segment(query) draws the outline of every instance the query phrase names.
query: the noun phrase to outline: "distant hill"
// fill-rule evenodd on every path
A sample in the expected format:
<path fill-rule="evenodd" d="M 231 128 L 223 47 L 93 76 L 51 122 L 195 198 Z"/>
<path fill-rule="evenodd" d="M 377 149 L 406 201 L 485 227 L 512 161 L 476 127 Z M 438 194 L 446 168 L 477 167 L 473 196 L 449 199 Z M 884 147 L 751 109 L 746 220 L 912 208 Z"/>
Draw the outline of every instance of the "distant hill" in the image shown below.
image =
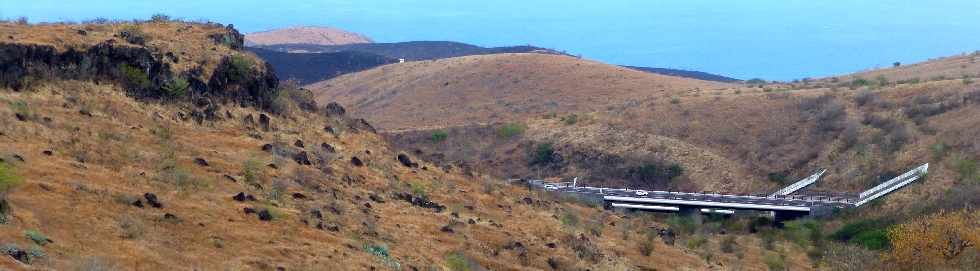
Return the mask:
<path fill-rule="evenodd" d="M 312 83 L 333 78 L 345 74 L 365 70 L 382 65 L 398 62 L 396 59 L 374 54 L 352 51 L 325 53 L 300 54 L 279 52 L 260 48 L 249 47 L 248 50 L 254 53 L 272 66 L 278 76 L 283 79 L 297 79 L 302 84 Z"/>
<path fill-rule="evenodd" d="M 511 120 L 556 113 L 595 111 L 654 98 L 665 98 L 703 89 L 731 88 L 731 84 L 655 74 L 568 56 L 541 54 L 493 54 L 450 58 L 431 61 L 419 61 L 388 65 L 312 84 L 308 88 L 313 91 L 318 101 L 335 101 L 350 107 L 353 114 L 367 118 L 382 129 L 404 129 L 421 127 L 457 125 Z"/>
<path fill-rule="evenodd" d="M 278 44 L 305 44 L 328 45 L 356 44 L 363 43 L 373 43 L 371 39 L 363 35 L 330 27 L 291 27 L 247 34 L 245 37 L 246 45 L 248 46 Z"/>
<path fill-rule="evenodd" d="M 666 75 L 712 81 L 725 82 L 738 82 L 742 80 L 720 75 L 697 71 L 682 70 L 678 69 L 660 68 L 630 66 L 622 66 L 624 67 L 642 71 Z"/>
<path fill-rule="evenodd" d="M 371 43 L 336 45 L 293 44 L 277 44 L 260 46 L 261 48 L 284 52 L 320 53 L 330 52 L 352 51 L 376 54 L 397 59 L 404 59 L 408 61 L 425 60 L 431 60 L 472 55 L 481 55 L 507 53 L 539 53 L 560 55 L 565 54 L 554 50 L 532 46 L 483 47 L 464 43 L 447 41 L 412 41 L 408 42 L 388 43 Z"/>

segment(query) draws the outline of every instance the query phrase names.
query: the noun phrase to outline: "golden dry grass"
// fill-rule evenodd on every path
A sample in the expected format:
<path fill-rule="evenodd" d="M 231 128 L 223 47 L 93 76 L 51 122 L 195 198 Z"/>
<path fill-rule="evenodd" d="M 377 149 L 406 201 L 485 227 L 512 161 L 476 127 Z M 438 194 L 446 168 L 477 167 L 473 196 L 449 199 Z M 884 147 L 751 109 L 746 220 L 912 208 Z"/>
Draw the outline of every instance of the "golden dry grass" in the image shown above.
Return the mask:
<path fill-rule="evenodd" d="M 653 257 L 640 256 L 633 242 L 624 241 L 614 226 L 603 227 L 602 237 L 589 236 L 605 256 L 597 263 L 582 261 L 562 238 L 569 235 L 587 234 L 591 219 L 603 217 L 600 223 L 641 223 L 635 227 L 640 232 L 653 222 L 626 220 L 619 215 L 567 203 L 554 202 L 551 197 L 493 181 L 487 189 L 485 176 L 467 177 L 455 171 L 445 172 L 423 161 L 428 170 L 411 169 L 397 164 L 394 153 L 378 135 L 345 131 L 336 137 L 323 132 L 322 125 L 338 125 L 337 120 L 300 112 L 287 117 L 273 117 L 274 132 L 262 132 L 245 126 L 239 119 L 248 114 L 260 114 L 249 108 L 225 107 L 235 118 L 198 124 L 177 120 L 182 107 L 138 102 L 114 86 L 71 81 L 50 83 L 30 92 L 0 91 L 0 125 L 3 159 L 19 153 L 26 162 L 12 162 L 26 182 L 7 196 L 13 207 L 10 223 L 0 226 L 0 239 L 29 248 L 24 230 L 37 230 L 56 242 L 43 247 L 49 256 L 28 267 L 8 258 L 0 259 L 0 266 L 10 269 L 64 269 L 93 261 L 131 270 L 270 270 L 281 266 L 289 270 L 360 270 L 385 267 L 379 259 L 362 249 L 366 245 L 383 245 L 402 266 L 446 268 L 446 254 L 462 252 L 473 261 L 490 270 L 548 270 L 546 259 L 555 258 L 566 265 L 597 270 L 621 270 L 644 266 L 665 270 L 722 269 L 744 260 L 721 258 L 708 265 L 695 252 L 659 244 Z M 326 173 L 259 150 L 260 145 L 277 140 L 288 143 L 301 138 L 311 153 L 322 141 L 338 148 L 339 159 L 328 161 Z M 393 198 L 393 193 L 410 191 L 409 182 L 426 187 L 432 200 L 448 207 L 446 212 L 435 213 Z M 301 222 L 312 208 L 322 208 L 326 222 L 341 225 L 338 233 L 320 230 Z M 165 206 L 161 209 L 132 207 L 122 201 L 127 197 L 138 197 L 148 191 L 160 196 Z M 282 217 L 270 223 L 242 213 L 243 207 L 275 209 Z M 244 183 L 243 163 L 257 160 L 260 190 Z M 176 167 L 187 174 L 191 180 L 177 183 L 166 174 L 170 151 L 175 154 Z M 478 219 L 478 224 L 455 227 L 455 234 L 439 231 L 457 210 L 461 220 Z M 25 122 L 14 120 L 12 102 L 26 103 L 33 119 Z M 501 248 L 515 240 L 528 248 L 528 262 L 520 262 L 517 252 Z M 584 221 L 576 227 L 562 226 L 557 216 L 570 211 Z M 266 195 L 278 180 L 286 184 L 286 195 L 278 201 Z M 234 202 L 230 196 L 245 191 L 259 198 L 257 203 Z M 361 158 L 367 165 L 359 168 L 347 162 L 352 155 Z M 749 270 L 760 270 L 764 266 L 758 262 L 741 263 Z M 379 194 L 387 200 L 381 204 L 367 199 L 370 194 Z M 520 202 L 525 195 L 544 202 L 531 205 Z M 191 161 L 198 157 L 206 159 L 211 166 L 201 167 Z M 181 222 L 163 220 L 164 213 L 175 214 Z M 342 214 L 329 213 L 327 206 L 338 206 Z M 93 112 L 92 118 L 78 113 L 81 107 Z M 292 199 L 289 194 L 302 193 L 310 199 Z M 266 163 L 277 163 L 280 169 L 266 168 Z M 558 243 L 556 249 L 544 246 L 550 242 Z M 227 180 L 225 174 L 233 176 L 238 182 Z M 41 154 L 51 149 L 52 157 Z"/>
<path fill-rule="evenodd" d="M 316 27 L 307 26 L 303 27 L 294 27 L 251 33 L 246 35 L 246 41 L 260 45 L 285 44 L 306 44 L 329 45 L 338 45 L 362 43 L 373 43 L 371 39 L 358 33 L 348 32 L 340 29 L 329 27 Z"/>
<path fill-rule="evenodd" d="M 366 118 L 384 130 L 444 126 L 505 121 L 552 113 L 577 112 L 601 110 L 607 106 L 654 97 L 666 97 L 704 90 L 726 88 L 734 85 L 653 74 L 567 56 L 536 54 L 495 54 L 393 64 L 309 85 L 319 102 L 336 101 L 349 107 L 355 114 Z"/>

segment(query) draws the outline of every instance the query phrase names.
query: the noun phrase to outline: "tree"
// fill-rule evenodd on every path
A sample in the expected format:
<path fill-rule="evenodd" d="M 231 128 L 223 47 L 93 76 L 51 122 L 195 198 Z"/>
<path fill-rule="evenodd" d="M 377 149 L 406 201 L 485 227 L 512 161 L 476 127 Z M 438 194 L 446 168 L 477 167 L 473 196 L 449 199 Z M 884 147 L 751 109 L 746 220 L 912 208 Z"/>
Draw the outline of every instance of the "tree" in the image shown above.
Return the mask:
<path fill-rule="evenodd" d="M 975 249 L 980 242 L 980 211 L 966 210 L 962 210 L 955 212 L 946 212 L 942 211 L 898 226 L 889 231 L 889 235 L 893 248 L 886 256 L 889 260 L 901 266 L 912 268 L 933 268 L 939 266 L 948 266 L 959 256 L 969 249 Z"/>

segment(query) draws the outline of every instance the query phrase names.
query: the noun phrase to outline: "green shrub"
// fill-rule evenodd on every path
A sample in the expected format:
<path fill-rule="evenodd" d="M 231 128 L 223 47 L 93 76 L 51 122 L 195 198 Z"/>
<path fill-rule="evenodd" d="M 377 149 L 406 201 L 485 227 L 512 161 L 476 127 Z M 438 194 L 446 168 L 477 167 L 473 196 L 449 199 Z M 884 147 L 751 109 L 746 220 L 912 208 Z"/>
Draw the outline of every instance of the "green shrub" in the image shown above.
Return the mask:
<path fill-rule="evenodd" d="M 978 164 L 977 160 L 963 157 L 960 157 L 954 160 L 954 167 L 956 171 L 960 177 L 960 181 L 965 182 L 980 181 L 980 172 L 978 172 Z"/>
<path fill-rule="evenodd" d="M 186 78 L 178 77 L 166 83 L 162 88 L 167 96 L 172 97 L 185 97 L 188 93 L 189 87 L 189 83 Z"/>
<path fill-rule="evenodd" d="M 645 238 L 640 244 L 639 250 L 642 255 L 646 256 L 650 256 L 654 250 L 655 246 L 655 244 L 652 238 Z"/>
<path fill-rule="evenodd" d="M 763 261 L 771 271 L 786 270 L 785 261 L 783 256 L 773 252 L 766 252 L 763 257 Z"/>
<path fill-rule="evenodd" d="M 854 244 L 859 245 L 871 250 L 883 250 L 891 246 L 890 241 L 888 234 L 888 229 L 874 229 L 872 230 L 864 231 L 858 234 L 849 241 Z"/>
<path fill-rule="evenodd" d="M 565 226 L 572 227 L 576 227 L 579 223 L 579 218 L 576 214 L 569 212 L 564 212 L 560 218 L 561 223 Z"/>
<path fill-rule="evenodd" d="M 247 77 L 253 70 L 255 63 L 251 60 L 245 57 L 238 55 L 233 55 L 229 58 L 228 67 L 225 71 L 226 77 L 231 81 L 241 81 Z"/>
<path fill-rule="evenodd" d="M 690 234 L 694 233 L 697 229 L 697 224 L 695 220 L 691 217 L 687 216 L 679 216 L 672 216 L 667 219 L 666 222 L 670 227 L 672 229 L 681 234 Z"/>
<path fill-rule="evenodd" d="M 671 97 L 670 103 L 673 104 L 679 104 L 680 102 L 680 98 L 676 97 Z"/>
<path fill-rule="evenodd" d="M 541 143 L 536 146 L 531 159 L 531 165 L 547 165 L 555 161 L 555 152 L 553 147 L 551 143 Z"/>
<path fill-rule="evenodd" d="M 153 22 L 158 23 L 169 22 L 173 19 L 168 15 L 159 13 L 152 15 L 150 21 Z"/>
<path fill-rule="evenodd" d="M 509 139 L 519 135 L 523 134 L 526 128 L 523 124 L 515 123 L 509 123 L 504 125 L 497 129 L 497 133 L 498 137 L 505 139 Z"/>
<path fill-rule="evenodd" d="M 118 67 L 125 85 L 129 88 L 139 90 L 143 90 L 148 89 L 152 87 L 152 83 L 149 78 L 147 74 L 141 69 L 137 67 L 132 66 L 126 63 L 120 63 Z"/>
<path fill-rule="evenodd" d="M 258 176 L 259 164 L 257 160 L 253 158 L 249 158 L 242 164 L 243 170 L 243 176 L 246 184 L 254 184 L 258 183 Z"/>
<path fill-rule="evenodd" d="M 870 83 L 869 81 L 863 78 L 858 77 L 854 79 L 850 82 L 851 88 L 855 88 L 869 85 Z"/>
<path fill-rule="evenodd" d="M 735 249 L 737 245 L 737 243 L 734 235 L 729 235 L 722 239 L 722 240 L 719 245 L 720 246 L 720 250 L 725 253 L 731 253 L 735 252 Z"/>
<path fill-rule="evenodd" d="M 21 177 L 17 175 L 13 166 L 8 164 L 4 162 L 0 162 L 0 199 L 2 199 L 4 194 L 11 189 L 21 184 Z"/>
<path fill-rule="evenodd" d="M 840 241 L 860 245 L 866 248 L 879 250 L 889 247 L 890 243 L 887 234 L 888 229 L 894 224 L 894 221 L 889 219 L 866 219 L 848 223 L 840 229 L 831 234 L 831 238 Z"/>
<path fill-rule="evenodd" d="M 25 235 L 35 243 L 41 246 L 45 245 L 49 243 L 50 239 L 41 233 L 34 230 L 27 230 L 29 231 L 25 231 Z"/>
<path fill-rule="evenodd" d="M 433 131 L 430 137 L 430 140 L 435 143 L 439 143 L 444 141 L 448 138 L 448 134 L 446 131 L 442 130 L 435 130 L 437 131 Z"/>
<path fill-rule="evenodd" d="M 445 261 L 448 268 L 453 271 L 467 271 L 472 270 L 472 261 L 466 256 L 460 252 L 454 252 L 447 255 Z"/>
<path fill-rule="evenodd" d="M 701 236 L 695 236 L 695 237 L 688 239 L 686 245 L 688 249 L 692 249 L 692 250 L 701 248 L 703 246 L 707 243 L 707 239 L 705 237 Z"/>
<path fill-rule="evenodd" d="M 823 237 L 822 230 L 822 226 L 816 221 L 808 219 L 804 219 L 800 220 L 796 220 L 785 222 L 784 231 L 783 232 L 786 238 L 796 243 L 802 247 L 806 247 L 813 244 L 819 244 Z"/>
<path fill-rule="evenodd" d="M 32 112 L 29 106 L 26 101 L 20 100 L 16 100 L 18 101 L 12 101 L 8 103 L 12 111 L 16 113 L 26 117 L 29 118 L 32 116 Z"/>
<path fill-rule="evenodd" d="M 411 182 L 409 183 L 411 190 L 412 194 L 416 197 L 423 198 L 427 198 L 428 188 L 428 187 L 423 184 L 419 182 Z"/>
<path fill-rule="evenodd" d="M 393 270 L 401 270 L 400 266 L 401 266 L 399 262 L 391 256 L 387 248 L 382 246 L 374 246 L 364 245 L 364 250 L 373 255 L 379 259 L 384 264 Z"/>
<path fill-rule="evenodd" d="M 572 114 L 562 118 L 562 121 L 567 125 L 572 125 L 576 124 L 578 120 L 578 116 L 576 114 Z"/>

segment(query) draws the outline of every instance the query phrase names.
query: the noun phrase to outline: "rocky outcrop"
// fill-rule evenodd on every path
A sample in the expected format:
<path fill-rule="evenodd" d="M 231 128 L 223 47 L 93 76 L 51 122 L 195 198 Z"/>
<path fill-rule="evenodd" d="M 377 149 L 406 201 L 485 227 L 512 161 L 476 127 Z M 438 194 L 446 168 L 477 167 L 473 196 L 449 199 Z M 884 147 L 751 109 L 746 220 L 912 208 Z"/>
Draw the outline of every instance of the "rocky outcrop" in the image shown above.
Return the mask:
<path fill-rule="evenodd" d="M 0 87 L 7 87 L 20 91 L 47 80 L 91 80 L 97 82 L 113 82 L 124 86 L 132 96 L 139 98 L 180 98 L 190 101 L 203 97 L 224 102 L 231 102 L 268 109 L 275 96 L 278 80 L 269 65 L 263 62 L 257 63 L 248 58 L 229 54 L 209 73 L 203 70 L 208 68 L 202 65 L 177 73 L 171 65 L 173 52 L 161 52 L 161 49 L 132 43 L 120 43 L 113 40 L 107 40 L 87 47 L 74 46 L 61 51 L 50 45 L 13 43 L 0 43 Z M 212 35 L 212 39 L 219 40 L 233 49 L 242 47 L 242 35 L 232 28 L 225 33 Z M 207 79 L 204 74 L 212 74 Z"/>

